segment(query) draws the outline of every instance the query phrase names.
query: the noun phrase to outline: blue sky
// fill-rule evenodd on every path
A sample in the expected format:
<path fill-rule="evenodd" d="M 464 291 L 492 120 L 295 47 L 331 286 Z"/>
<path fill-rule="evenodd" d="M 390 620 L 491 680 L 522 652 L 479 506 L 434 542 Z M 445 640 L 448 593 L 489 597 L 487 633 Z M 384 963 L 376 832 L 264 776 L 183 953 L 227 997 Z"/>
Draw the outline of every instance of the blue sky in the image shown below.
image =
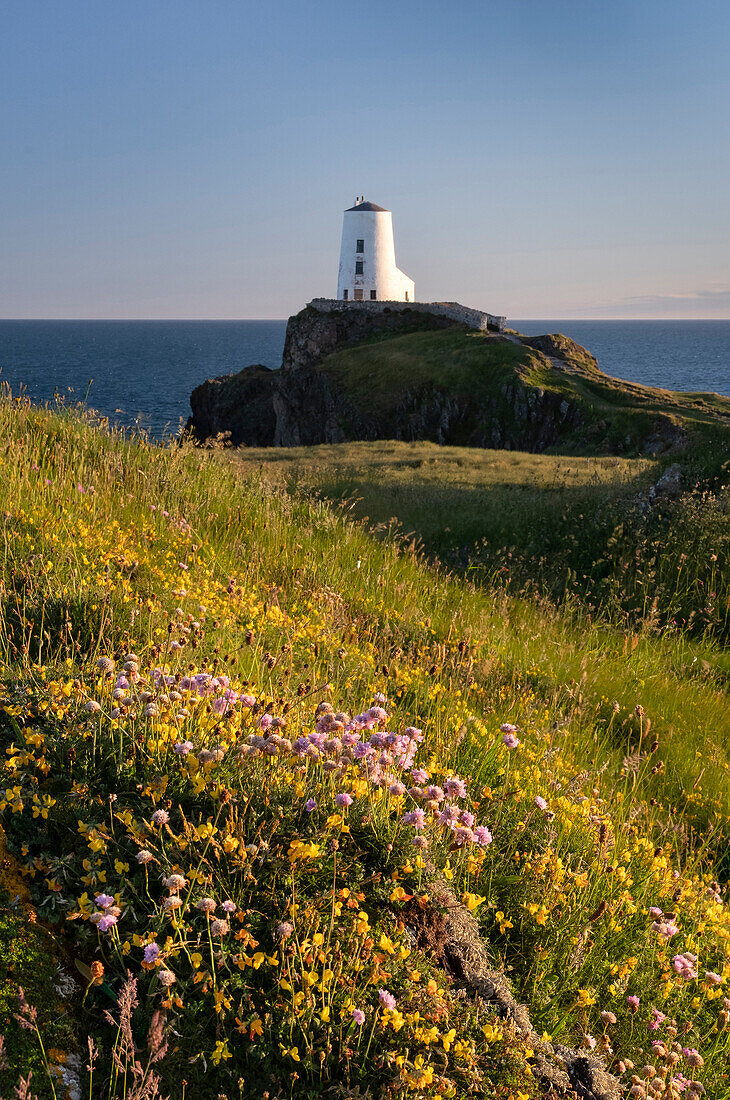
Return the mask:
<path fill-rule="evenodd" d="M 359 194 L 393 210 L 398 264 L 414 279 L 419 300 L 453 299 L 515 318 L 650 317 L 730 317 L 730 2 L 724 0 L 456 0 L 369 0 L 368 4 L 231 0 L 83 0 L 4 0 L 0 25 L 0 317 L 279 318 L 296 311 L 312 296 L 335 294 L 342 212 Z"/>

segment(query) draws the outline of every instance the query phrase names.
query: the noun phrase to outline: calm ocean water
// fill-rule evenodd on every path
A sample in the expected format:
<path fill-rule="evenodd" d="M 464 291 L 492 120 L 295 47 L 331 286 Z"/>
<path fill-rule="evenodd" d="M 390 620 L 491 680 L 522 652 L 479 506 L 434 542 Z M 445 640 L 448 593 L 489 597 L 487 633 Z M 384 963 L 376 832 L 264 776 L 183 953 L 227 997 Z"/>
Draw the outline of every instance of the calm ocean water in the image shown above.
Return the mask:
<path fill-rule="evenodd" d="M 189 416 L 189 394 L 204 379 L 233 372 L 255 362 L 274 368 L 280 366 L 286 321 L 0 321 L 0 377 L 17 393 L 22 386 L 35 402 L 52 401 L 57 393 L 70 402 L 84 400 L 124 427 L 142 427 L 158 438 L 177 431 L 180 422 Z M 730 396 L 730 321 L 617 321 L 509 320 L 512 326 L 529 335 L 560 331 L 590 349 L 605 372 L 631 381 L 685 391 L 715 391 Z"/>

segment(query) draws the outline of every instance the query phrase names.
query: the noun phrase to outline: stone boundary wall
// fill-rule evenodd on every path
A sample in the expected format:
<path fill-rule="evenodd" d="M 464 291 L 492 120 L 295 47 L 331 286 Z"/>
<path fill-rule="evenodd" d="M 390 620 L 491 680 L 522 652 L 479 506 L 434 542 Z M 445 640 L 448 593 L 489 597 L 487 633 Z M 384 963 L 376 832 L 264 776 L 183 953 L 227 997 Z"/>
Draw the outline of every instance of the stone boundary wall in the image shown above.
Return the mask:
<path fill-rule="evenodd" d="M 444 302 L 428 303 L 393 301 L 346 301 L 338 299 L 316 298 L 309 302 L 308 306 L 322 313 L 333 311 L 345 312 L 351 310 L 375 313 L 380 313 L 386 311 L 404 311 L 408 310 L 448 317 L 483 332 L 489 328 L 504 331 L 506 324 L 506 317 L 498 316 L 464 306 L 454 302 Z"/>

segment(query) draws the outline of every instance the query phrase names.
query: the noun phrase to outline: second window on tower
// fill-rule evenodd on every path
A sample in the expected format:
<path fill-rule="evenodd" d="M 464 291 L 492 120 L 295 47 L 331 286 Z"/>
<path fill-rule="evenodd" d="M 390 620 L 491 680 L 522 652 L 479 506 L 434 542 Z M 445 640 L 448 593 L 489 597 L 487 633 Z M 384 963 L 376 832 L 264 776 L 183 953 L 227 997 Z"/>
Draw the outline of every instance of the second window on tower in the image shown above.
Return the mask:
<path fill-rule="evenodd" d="M 357 239 L 356 250 L 357 253 L 364 253 L 364 239 Z"/>
<path fill-rule="evenodd" d="M 363 275 L 364 266 L 363 261 L 356 261 L 355 268 L 355 275 Z"/>

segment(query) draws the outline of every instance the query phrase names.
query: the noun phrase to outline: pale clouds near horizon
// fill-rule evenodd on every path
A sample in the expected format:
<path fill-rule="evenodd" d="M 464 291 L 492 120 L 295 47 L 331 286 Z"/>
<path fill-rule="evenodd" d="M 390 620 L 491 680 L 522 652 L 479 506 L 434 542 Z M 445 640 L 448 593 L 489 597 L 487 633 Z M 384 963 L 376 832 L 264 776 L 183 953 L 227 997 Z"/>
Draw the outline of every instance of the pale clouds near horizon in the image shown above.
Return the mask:
<path fill-rule="evenodd" d="M 604 308 L 608 310 L 613 309 L 623 312 L 630 310 L 671 314 L 678 310 L 687 311 L 688 315 L 696 314 L 703 317 L 723 317 L 730 316 L 730 283 L 722 286 L 691 292 L 660 295 L 639 295 L 625 298 Z"/>

